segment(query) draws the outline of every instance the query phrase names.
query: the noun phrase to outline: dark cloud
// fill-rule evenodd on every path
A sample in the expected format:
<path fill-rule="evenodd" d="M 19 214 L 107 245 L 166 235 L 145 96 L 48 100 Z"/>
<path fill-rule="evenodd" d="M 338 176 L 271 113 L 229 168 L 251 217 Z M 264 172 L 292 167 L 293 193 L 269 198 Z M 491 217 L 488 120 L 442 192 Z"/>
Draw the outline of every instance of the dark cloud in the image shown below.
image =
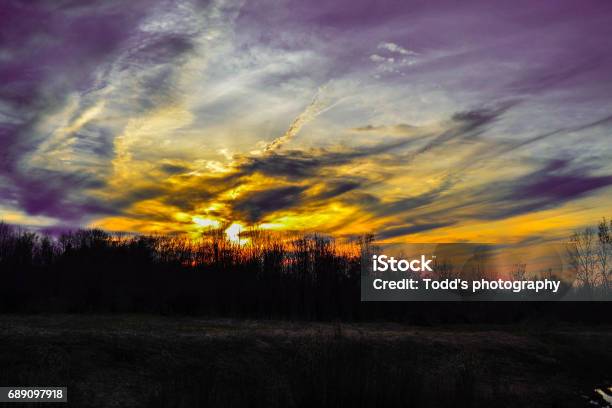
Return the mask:
<path fill-rule="evenodd" d="M 331 164 L 331 160 L 327 160 L 321 155 L 316 156 L 307 152 L 299 151 L 287 151 L 289 152 L 274 153 L 259 157 L 250 157 L 245 159 L 238 167 L 238 172 L 246 175 L 254 173 L 260 173 L 267 176 L 287 178 L 294 180 L 307 178 L 311 177 L 321 170 L 323 164 L 327 162 L 330 165 L 334 165 L 339 162 L 336 158 Z"/>
<path fill-rule="evenodd" d="M 65 187 L 69 185 L 80 191 L 91 188 L 99 188 L 105 185 L 103 180 L 87 174 L 69 174 L 59 173 L 51 174 L 47 173 L 38 177 L 30 177 L 26 179 L 21 179 L 7 190 L 0 190 L 0 198 L 15 198 L 19 203 L 21 209 L 32 215 L 51 215 L 69 221 L 78 221 L 84 214 L 101 213 L 111 213 L 115 210 L 95 200 L 79 194 L 73 194 Z"/>
<path fill-rule="evenodd" d="M 429 223 L 425 223 L 415 224 L 404 226 L 394 227 L 385 229 L 376 235 L 378 238 L 385 239 L 398 237 L 426 231 L 433 230 L 444 227 L 449 226 L 455 224 L 452 222 L 433 222 Z"/>
<path fill-rule="evenodd" d="M 452 116 L 452 120 L 459 123 L 461 132 L 469 134 L 477 130 L 483 130 L 484 127 L 492 123 L 498 119 L 507 111 L 519 102 L 513 101 L 511 102 L 505 102 L 493 107 L 485 107 L 468 111 L 460 112 L 457 113 Z"/>
<path fill-rule="evenodd" d="M 583 165 L 577 165 L 569 159 L 553 159 L 548 161 L 536 170 L 515 179 L 507 180 L 498 180 L 456 197 L 451 196 L 445 198 L 450 202 L 457 202 L 453 205 L 446 205 L 425 214 L 430 217 L 437 216 L 444 219 L 451 217 L 456 220 L 473 219 L 496 220 L 558 207 L 612 185 L 612 175 L 592 175 L 593 170 Z"/>
<path fill-rule="evenodd" d="M 156 187 L 140 188 L 133 191 L 126 190 L 122 196 L 108 204 L 117 212 L 143 200 L 158 198 L 165 204 L 173 206 L 182 211 L 193 211 L 207 203 L 223 201 L 228 204 L 231 216 L 250 222 L 256 222 L 275 211 L 305 205 L 317 205 L 337 197 L 358 205 L 374 205 L 378 199 L 360 190 L 377 183 L 375 180 L 337 174 L 338 167 L 350 164 L 357 160 L 367 159 L 409 146 L 412 141 L 401 140 L 391 143 L 385 143 L 363 148 L 348 149 L 341 151 L 330 151 L 322 149 L 304 151 L 300 150 L 279 151 L 260 156 L 244 156 L 239 159 L 229 173 L 218 175 L 196 175 L 188 174 L 190 169 L 181 165 L 166 163 L 160 165 L 159 170 L 175 178 L 177 187 L 167 185 L 161 180 Z M 300 184 L 267 191 L 260 191 L 249 193 L 234 200 L 221 199 L 224 194 L 242 185 L 249 185 L 250 179 L 255 174 L 260 174 L 271 178 Z M 316 186 L 318 193 L 306 197 L 303 192 Z M 207 212 L 211 216 L 227 217 L 228 213 L 214 212 Z"/>
<path fill-rule="evenodd" d="M 449 143 L 460 143 L 469 140 L 474 139 L 480 135 L 493 123 L 502 117 L 504 113 L 516 105 L 519 101 L 507 101 L 495 105 L 491 107 L 485 106 L 481 108 L 463 112 L 458 112 L 451 117 L 450 125 L 447 129 L 436 135 L 429 137 L 426 143 L 407 153 L 401 157 L 401 161 L 406 164 L 414 160 L 419 156 L 435 149 L 441 150 L 449 147 Z"/>
<path fill-rule="evenodd" d="M 165 173 L 169 175 L 174 175 L 184 173 L 189 171 L 191 170 L 187 167 L 182 165 L 172 164 L 163 164 L 160 166 L 160 170 Z"/>
<path fill-rule="evenodd" d="M 452 191 L 453 182 L 450 178 L 438 188 L 432 191 L 387 203 L 382 202 L 374 197 L 367 205 L 363 204 L 368 211 L 378 216 L 392 216 L 393 220 L 380 234 L 381 238 L 391 238 L 462 223 L 471 220 L 499 220 L 530 213 L 559 207 L 571 201 L 576 200 L 612 185 L 612 175 L 597 175 L 593 173 L 602 171 L 594 164 L 580 165 L 569 159 L 552 159 L 545 162 L 535 170 L 514 179 L 498 180 L 468 191 L 464 189 L 457 191 Z M 408 225 L 396 226 L 406 221 Z"/>
<path fill-rule="evenodd" d="M 323 173 L 326 169 L 348 164 L 356 160 L 368 158 L 380 154 L 392 152 L 406 147 L 413 143 L 413 140 L 402 140 L 390 143 L 383 143 L 368 147 L 363 147 L 338 151 L 332 151 L 321 149 L 307 151 L 297 150 L 291 150 L 271 153 L 261 156 L 244 157 L 236 169 L 238 174 L 243 175 L 258 173 L 272 177 L 286 178 L 292 180 L 298 180 L 308 178 Z"/>
<path fill-rule="evenodd" d="M 368 181 L 363 179 L 359 180 L 352 178 L 354 179 L 350 179 L 342 180 L 343 179 L 327 181 L 325 187 L 323 191 L 317 195 L 317 199 L 322 200 L 326 200 L 340 196 L 344 194 L 355 190 L 364 186 Z"/>
<path fill-rule="evenodd" d="M 138 12 L 138 2 L 133 2 L 126 7 L 108 7 L 109 2 L 99 1 L 88 2 L 87 9 L 77 8 L 75 4 L 56 2 L 30 2 L 6 1 L 0 9 L 0 18 L 11 23 L 0 26 L 0 43 L 6 56 L 0 65 L 0 96 L 4 102 L 11 102 L 20 107 L 34 107 L 48 109 L 48 98 L 58 97 L 46 92 L 49 87 L 60 92 L 60 98 L 64 95 L 66 90 L 77 89 L 90 83 L 90 71 L 103 62 L 116 51 L 145 14 Z"/>
<path fill-rule="evenodd" d="M 192 211 L 206 203 L 219 200 L 222 195 L 242 185 L 247 182 L 247 176 L 234 172 L 227 175 L 217 176 L 206 176 L 183 174 L 176 176 L 178 187 L 164 187 L 160 192 L 159 197 L 163 203 L 173 206 L 183 211 Z M 213 212 L 209 212 L 210 216 L 223 215 Z"/>
<path fill-rule="evenodd" d="M 372 213 L 382 216 L 396 215 L 402 213 L 407 213 L 432 204 L 437 200 L 439 200 L 442 194 L 449 189 L 452 185 L 451 179 L 447 177 L 445 181 L 436 188 L 421 194 L 413 195 L 386 203 L 379 203 L 371 209 Z"/>
<path fill-rule="evenodd" d="M 591 175 L 585 167 L 572 167 L 570 160 L 555 159 L 541 169 L 518 181 L 513 189 L 512 197 L 519 199 L 535 200 L 543 203 L 550 202 L 561 204 L 569 200 L 575 199 L 599 189 L 607 186 L 612 185 L 612 175 L 600 176 Z"/>
<path fill-rule="evenodd" d="M 302 202 L 306 188 L 301 186 L 287 186 L 253 192 L 244 195 L 233 201 L 232 202 L 233 211 L 243 219 L 250 223 L 256 223 L 262 220 L 265 214 L 280 210 L 299 206 Z"/>
<path fill-rule="evenodd" d="M 399 216 L 403 220 L 408 214 L 433 204 L 453 185 L 451 177 L 447 177 L 441 185 L 430 191 L 417 195 L 412 195 L 389 202 L 382 202 L 375 196 L 366 192 L 368 188 L 385 181 L 372 179 L 368 180 L 351 176 L 338 176 L 338 167 L 349 165 L 360 160 L 371 160 L 379 155 L 387 155 L 386 160 L 391 163 L 406 163 L 406 156 L 401 152 L 408 148 L 411 159 L 427 150 L 420 145 L 423 137 L 428 140 L 426 147 L 444 149 L 449 142 L 459 139 L 473 137 L 499 118 L 513 104 L 508 103 L 454 115 L 450 128 L 437 135 L 427 135 L 364 147 L 334 151 L 322 149 L 310 150 L 283 150 L 256 156 L 244 156 L 239 158 L 234 168 L 229 174 L 218 177 L 203 177 L 200 182 L 201 188 L 188 181 L 188 187 L 165 198 L 165 202 L 186 210 L 191 210 L 204 202 L 217 200 L 220 195 L 240 185 L 249 183 L 249 177 L 258 173 L 270 178 L 301 184 L 272 190 L 250 193 L 228 202 L 232 216 L 253 223 L 280 209 L 315 206 L 335 198 L 352 205 L 357 205 L 378 216 Z M 305 196 L 304 191 L 317 186 L 319 194 Z"/>

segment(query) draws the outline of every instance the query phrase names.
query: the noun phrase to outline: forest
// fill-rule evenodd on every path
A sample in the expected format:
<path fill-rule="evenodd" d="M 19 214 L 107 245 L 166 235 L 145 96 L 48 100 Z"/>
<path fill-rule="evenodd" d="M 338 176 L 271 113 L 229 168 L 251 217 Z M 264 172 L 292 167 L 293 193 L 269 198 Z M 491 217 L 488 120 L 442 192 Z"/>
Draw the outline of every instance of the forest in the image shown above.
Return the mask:
<path fill-rule="evenodd" d="M 150 236 L 113 234 L 97 229 L 85 229 L 53 235 L 37 232 L 0 222 L 0 312 L 66 313 L 142 313 L 265 318 L 270 319 L 349 321 L 372 320 L 394 320 L 425 324 L 444 322 L 512 322 L 537 318 L 597 321 L 605 314 L 604 305 L 597 302 L 584 302 L 580 305 L 567 302 L 494 303 L 484 306 L 479 302 L 446 303 L 390 302 L 360 302 L 361 254 L 369 252 L 363 249 L 374 241 L 373 235 L 341 240 L 317 234 L 276 235 L 262 230 L 248 232 L 249 243 L 245 245 L 228 240 L 222 230 L 211 230 L 196 240 L 180 236 Z M 566 245 L 572 267 L 576 269 L 576 285 L 586 292 L 608 286 L 612 260 L 610 226 L 604 219 L 596 229 L 589 228 L 575 233 Z"/>

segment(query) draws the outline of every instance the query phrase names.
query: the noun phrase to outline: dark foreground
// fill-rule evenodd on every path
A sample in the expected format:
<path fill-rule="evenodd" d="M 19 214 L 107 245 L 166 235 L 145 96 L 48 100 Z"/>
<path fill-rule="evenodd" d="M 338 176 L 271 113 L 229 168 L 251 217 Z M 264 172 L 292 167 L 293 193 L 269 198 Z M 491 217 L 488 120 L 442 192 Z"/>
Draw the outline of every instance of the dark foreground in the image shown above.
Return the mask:
<path fill-rule="evenodd" d="M 207 320 L 142 316 L 5 316 L 0 317 L 0 386 L 68 386 L 68 406 L 75 407 L 287 407 L 334 406 L 357 407 L 392 406 L 427 407 L 431 406 L 524 407 L 594 406 L 590 399 L 602 403 L 593 389 L 612 386 L 612 331 L 609 327 L 567 326 L 544 327 L 528 326 L 454 326 L 430 328 L 385 324 L 294 323 L 262 321 Z"/>

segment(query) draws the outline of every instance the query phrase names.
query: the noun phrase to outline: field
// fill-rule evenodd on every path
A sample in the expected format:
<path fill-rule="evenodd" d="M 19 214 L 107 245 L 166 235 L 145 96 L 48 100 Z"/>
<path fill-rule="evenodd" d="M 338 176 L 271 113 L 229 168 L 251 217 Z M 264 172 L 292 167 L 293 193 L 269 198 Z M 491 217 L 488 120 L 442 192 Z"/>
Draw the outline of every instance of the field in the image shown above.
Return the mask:
<path fill-rule="evenodd" d="M 612 386 L 612 332 L 611 327 L 566 325 L 545 326 L 532 324 L 506 326 L 460 325 L 424 327 L 385 323 L 319 323 L 155 317 L 142 315 L 3 315 L 0 319 L 0 385 L 68 386 L 68 405 L 72 407 L 183 407 L 213 406 L 292 407 L 327 406 L 333 407 L 405 406 L 544 407 L 589 406 L 589 399 L 598 400 L 593 389 Z"/>

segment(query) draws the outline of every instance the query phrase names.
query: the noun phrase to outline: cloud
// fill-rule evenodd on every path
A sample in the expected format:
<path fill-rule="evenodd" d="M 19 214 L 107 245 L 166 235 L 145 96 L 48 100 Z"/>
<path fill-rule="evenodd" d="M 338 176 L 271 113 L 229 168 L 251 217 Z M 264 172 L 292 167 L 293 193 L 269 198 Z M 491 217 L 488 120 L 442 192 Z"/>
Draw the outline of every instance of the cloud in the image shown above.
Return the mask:
<path fill-rule="evenodd" d="M 404 123 L 400 123 L 400 124 L 388 126 L 389 125 L 374 125 L 370 124 L 362 126 L 351 128 L 352 131 L 359 132 L 364 132 L 377 134 L 396 135 L 405 135 L 410 134 L 416 131 L 418 127 Z"/>
<path fill-rule="evenodd" d="M 190 168 L 186 166 L 179 164 L 166 163 L 161 165 L 160 168 L 161 171 L 167 174 L 172 175 L 180 174 L 185 173 L 190 171 Z"/>
<path fill-rule="evenodd" d="M 394 59 L 392 58 L 388 59 L 379 55 L 375 54 L 371 54 L 369 58 L 372 62 L 378 63 L 387 62 L 393 63 L 394 61 Z"/>
<path fill-rule="evenodd" d="M 413 140 L 401 140 L 390 143 L 382 143 L 367 147 L 360 147 L 352 149 L 338 150 L 317 149 L 305 150 L 288 150 L 283 152 L 271 153 L 261 156 L 241 156 L 235 166 L 236 173 L 229 176 L 233 178 L 237 175 L 246 176 L 254 173 L 258 173 L 272 177 L 281 177 L 293 180 L 300 180 L 320 174 L 330 167 L 336 167 L 346 165 L 356 160 L 368 158 L 377 155 L 400 149 L 411 144 Z"/>
<path fill-rule="evenodd" d="M 416 63 L 417 62 L 416 57 L 418 53 L 404 48 L 393 42 L 382 42 L 378 44 L 377 48 L 380 52 L 369 55 L 369 60 L 376 64 L 375 76 L 379 76 L 382 74 L 403 74 L 402 69 Z"/>
<path fill-rule="evenodd" d="M 461 124 L 463 132 L 468 132 L 482 127 L 495 121 L 504 113 L 516 104 L 516 102 L 507 102 L 494 107 L 486 107 L 479 109 L 455 113 L 452 117 L 452 120 Z"/>
<path fill-rule="evenodd" d="M 325 88 L 321 87 L 317 92 L 310 104 L 306 108 L 306 109 L 297 116 L 283 135 L 275 139 L 264 148 L 264 153 L 269 153 L 280 148 L 287 143 L 297 135 L 304 125 L 334 105 L 325 102 L 322 100 L 321 95 Z"/>
<path fill-rule="evenodd" d="M 391 42 L 382 42 L 378 44 L 377 48 L 383 50 L 385 50 L 392 53 L 403 55 L 416 55 L 417 53 L 411 50 L 402 47 L 395 43 Z"/>
<path fill-rule="evenodd" d="M 612 185 L 612 175 L 597 176 L 592 174 L 588 167 L 578 165 L 567 159 L 550 159 L 539 167 L 520 176 L 508 179 L 499 179 L 474 188 L 468 192 L 460 191 L 447 193 L 437 204 L 424 210 L 420 215 L 429 218 L 439 218 L 457 223 L 469 220 L 499 220 L 539 211 L 547 210 L 561 207 L 570 202 L 603 189 Z"/>
<path fill-rule="evenodd" d="M 395 227 L 389 228 L 383 230 L 377 234 L 377 238 L 382 239 L 386 239 L 399 237 L 408 235 L 437 229 L 449 226 L 455 224 L 452 222 L 434 222 L 430 223 L 425 223 L 402 226 Z"/>
<path fill-rule="evenodd" d="M 252 223 L 260 222 L 265 215 L 272 212 L 299 206 L 302 200 L 305 187 L 295 186 L 286 186 L 247 193 L 232 202 L 232 208 L 242 220 Z"/>
<path fill-rule="evenodd" d="M 325 185 L 323 190 L 316 195 L 317 200 L 327 200 L 331 199 L 336 198 L 344 194 L 358 189 L 364 187 L 369 181 L 365 179 L 361 179 L 351 178 L 348 177 L 344 179 L 341 178 L 337 180 L 326 180 Z"/>
<path fill-rule="evenodd" d="M 612 175 L 591 175 L 587 167 L 573 166 L 570 160 L 564 159 L 553 159 L 540 169 L 518 180 L 513 188 L 512 197 L 519 199 L 532 200 L 539 203 L 544 206 L 554 203 L 555 205 L 559 205 L 569 200 L 575 199 L 605 187 L 612 185 Z"/>
<path fill-rule="evenodd" d="M 101 221 L 113 229 L 175 232 L 189 230 L 192 216 L 207 216 L 223 222 L 271 223 L 345 233 L 382 231 L 385 236 L 438 233 L 479 221 L 500 220 L 551 209 L 567 215 L 589 199 L 585 212 L 601 212 L 610 206 L 605 194 L 610 183 L 610 89 L 611 58 L 605 40 L 612 31 L 604 18 L 610 6 L 576 8 L 566 3 L 532 6 L 527 16 L 519 5 L 507 5 L 501 14 L 479 2 L 460 7 L 451 3 L 394 4 L 389 7 L 374 7 L 371 2 L 326 2 L 314 6 L 296 2 L 171 1 L 120 1 L 9 3 L 1 10 L 8 23 L 0 27 L 0 207 L 37 218 L 77 226 Z"/>
<path fill-rule="evenodd" d="M 82 7 L 75 3 L 55 4 L 47 2 L 28 5 L 9 4 L 3 11 L 14 23 L 0 28 L 0 35 L 4 40 L 2 50 L 8 57 L 0 62 L 0 104 L 20 119 L 1 123 L 2 162 L 0 172 L 12 182 L 11 190 L 19 205 L 31 214 L 74 220 L 121 211 L 106 205 L 95 192 L 103 189 L 112 173 L 112 161 L 116 155 L 116 138 L 129 119 L 129 114 L 135 115 L 171 101 L 176 81 L 176 72 L 186 55 L 194 52 L 194 33 L 184 31 L 187 21 L 177 30 L 143 29 L 157 8 L 148 3 L 146 8 L 138 0 L 125 6 L 117 2 L 96 1 Z M 44 174 L 45 183 L 38 180 Z M 0 191 L 0 197 L 8 193 Z"/>

